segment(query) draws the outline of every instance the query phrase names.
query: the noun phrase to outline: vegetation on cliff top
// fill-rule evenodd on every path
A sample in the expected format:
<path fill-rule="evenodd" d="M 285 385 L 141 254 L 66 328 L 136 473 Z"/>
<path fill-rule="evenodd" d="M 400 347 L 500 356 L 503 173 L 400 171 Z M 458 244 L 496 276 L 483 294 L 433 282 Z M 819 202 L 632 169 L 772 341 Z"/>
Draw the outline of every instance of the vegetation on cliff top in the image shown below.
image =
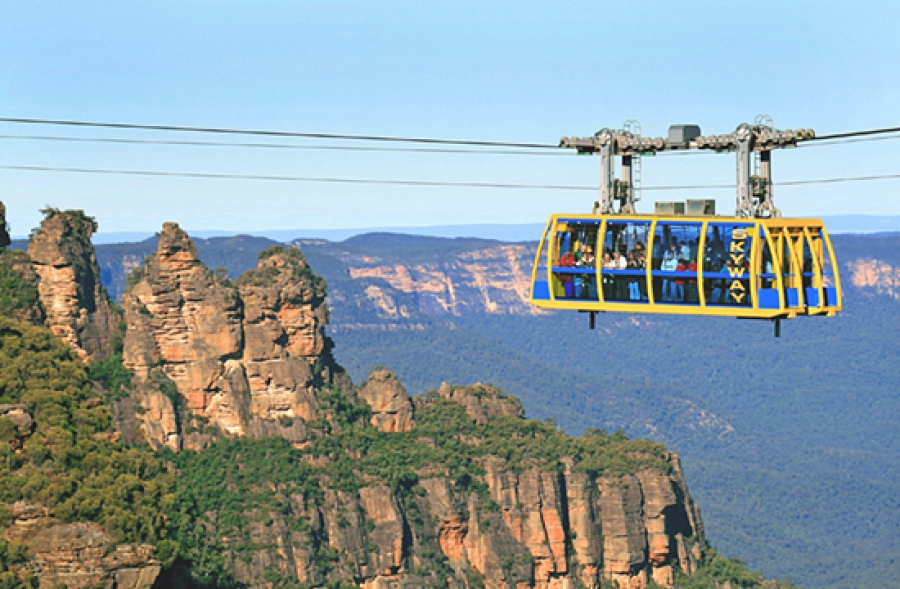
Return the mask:
<path fill-rule="evenodd" d="M 63 522 L 89 521 L 99 523 L 118 541 L 156 544 L 163 559 L 173 555 L 174 544 L 170 540 L 165 514 L 175 499 L 171 492 L 173 477 L 158 458 L 147 450 L 123 447 L 115 441 L 110 408 L 92 387 L 85 367 L 75 359 L 72 352 L 47 329 L 0 317 L 0 404 L 23 404 L 34 422 L 32 432 L 22 432 L 7 418 L 0 418 L 1 451 L 5 454 L 0 461 L 0 502 L 7 505 L 22 501 L 46 508 L 56 520 Z M 11 523 L 7 512 L 6 524 Z"/>
<path fill-rule="evenodd" d="M 40 308 L 39 294 L 35 281 L 26 279 L 21 267 L 31 261 L 25 252 L 17 250 L 0 251 L 0 315 L 20 319 L 27 319 L 34 315 L 34 309 Z"/>
<path fill-rule="evenodd" d="M 280 255 L 286 262 L 282 265 L 266 265 L 245 271 L 236 281 L 236 285 L 256 286 L 265 287 L 273 285 L 276 279 L 282 280 L 289 278 L 291 282 L 304 283 L 309 284 L 315 295 L 324 298 L 327 286 L 324 278 L 312 271 L 307 262 L 305 255 L 298 249 L 278 245 L 267 248 L 258 254 L 258 259 L 262 261 Z M 285 273 L 284 268 L 290 268 L 290 273 Z"/>

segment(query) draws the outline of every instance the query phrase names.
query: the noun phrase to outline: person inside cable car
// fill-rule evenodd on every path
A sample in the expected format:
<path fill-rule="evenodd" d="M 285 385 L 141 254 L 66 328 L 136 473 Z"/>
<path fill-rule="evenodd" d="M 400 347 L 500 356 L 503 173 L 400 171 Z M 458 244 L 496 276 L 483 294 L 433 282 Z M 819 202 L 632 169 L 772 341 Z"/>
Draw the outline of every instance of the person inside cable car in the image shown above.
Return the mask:
<path fill-rule="evenodd" d="M 579 261 L 579 265 L 583 267 L 589 268 L 593 268 L 595 265 L 595 258 L 593 254 L 593 248 L 590 246 L 586 246 L 583 255 Z"/>
<path fill-rule="evenodd" d="M 628 300 L 628 290 L 627 281 L 625 276 L 618 275 L 614 276 L 615 292 L 615 298 L 618 300 Z M 616 270 L 623 270 L 627 269 L 627 261 L 620 251 L 616 250 L 613 256 Z"/>
<path fill-rule="evenodd" d="M 687 293 L 686 291 L 687 302 L 695 303 L 699 303 L 698 291 L 696 278 L 688 279 L 687 286 Z M 688 262 L 687 271 L 696 274 L 697 270 L 697 264 L 696 259 L 692 259 Z"/>
<path fill-rule="evenodd" d="M 613 277 L 605 273 L 602 278 L 603 282 L 602 286 L 603 290 L 604 300 L 609 300 L 613 299 L 614 283 Z M 615 269 L 615 262 L 612 257 L 611 253 L 608 249 L 604 252 L 601 264 L 604 270 L 611 270 Z"/>
<path fill-rule="evenodd" d="M 724 283 L 721 279 L 705 280 L 707 291 L 706 296 L 708 303 L 721 303 L 724 289 Z M 717 273 L 721 270 L 718 264 L 713 263 L 711 266 L 711 273 Z"/>
<path fill-rule="evenodd" d="M 661 264 L 660 270 L 664 272 L 675 272 L 677 268 L 677 261 L 674 256 L 674 250 L 670 250 L 665 253 L 664 259 Z M 663 281 L 663 293 L 662 300 L 665 302 L 669 302 L 673 300 L 674 296 L 674 281 L 666 277 Z"/>
<path fill-rule="evenodd" d="M 640 300 L 640 293 L 639 284 L 640 278 L 636 276 L 630 275 L 628 278 L 629 300 L 636 301 Z M 627 268 L 633 270 L 639 270 L 641 266 L 638 257 L 638 251 L 633 250 L 629 258 Z"/>
<path fill-rule="evenodd" d="M 674 279 L 674 302 L 684 302 L 685 298 L 685 283 L 684 278 L 679 276 Z M 676 268 L 676 272 L 687 272 L 687 264 L 685 258 L 679 258 Z"/>

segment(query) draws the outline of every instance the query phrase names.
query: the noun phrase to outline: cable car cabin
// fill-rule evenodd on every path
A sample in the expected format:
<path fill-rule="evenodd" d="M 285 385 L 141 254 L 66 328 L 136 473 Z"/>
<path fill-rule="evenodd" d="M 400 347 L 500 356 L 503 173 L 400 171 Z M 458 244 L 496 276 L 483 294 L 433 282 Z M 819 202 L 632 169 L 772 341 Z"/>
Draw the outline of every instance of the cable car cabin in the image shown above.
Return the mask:
<path fill-rule="evenodd" d="M 841 310 L 841 289 L 832 246 L 821 219 L 754 218 L 666 215 L 554 215 L 547 225 L 537 253 L 532 276 L 531 301 L 537 307 L 595 312 L 636 312 L 766 319 L 784 319 L 804 315 L 832 316 Z"/>

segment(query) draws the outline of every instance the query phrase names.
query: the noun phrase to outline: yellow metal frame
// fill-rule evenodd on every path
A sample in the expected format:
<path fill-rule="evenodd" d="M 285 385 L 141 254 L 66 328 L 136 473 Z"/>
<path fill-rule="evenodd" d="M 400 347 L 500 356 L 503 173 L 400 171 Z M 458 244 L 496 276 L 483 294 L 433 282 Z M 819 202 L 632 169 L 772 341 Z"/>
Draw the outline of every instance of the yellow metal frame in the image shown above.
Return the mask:
<path fill-rule="evenodd" d="M 541 308 L 585 311 L 714 316 L 764 319 L 791 318 L 800 315 L 833 315 L 842 309 L 842 291 L 833 247 L 821 219 L 752 219 L 735 217 L 632 215 L 601 216 L 597 215 L 556 214 L 548 221 L 536 253 L 532 274 L 531 303 Z M 752 241 L 748 254 L 750 267 L 746 278 L 751 290 L 751 306 L 731 306 L 707 305 L 704 283 L 704 265 L 699 259 L 697 266 L 697 288 L 699 305 L 684 305 L 655 302 L 652 263 L 648 263 L 646 277 L 647 301 L 639 303 L 619 301 L 606 301 L 603 287 L 602 250 L 609 221 L 649 223 L 647 252 L 652 255 L 658 222 L 700 224 L 698 252 L 704 252 L 710 224 L 745 224 Z M 594 274 L 597 292 L 597 300 L 564 300 L 557 296 L 553 264 L 560 256 L 560 229 L 565 227 L 560 218 L 574 223 L 589 222 L 598 226 Z M 773 285 L 777 291 L 780 309 L 760 308 L 759 293 L 762 283 L 761 273 L 764 245 L 768 245 L 774 274 Z M 803 284 L 804 244 L 809 245 L 813 260 L 811 288 L 817 288 L 819 306 L 806 306 L 806 294 Z M 830 258 L 837 304 L 826 307 L 823 259 Z M 545 278 L 549 298 L 535 298 L 534 291 L 542 261 L 546 266 Z M 796 288 L 801 307 L 788 307 L 786 288 Z M 764 231 L 764 239 L 760 238 L 761 227 Z"/>

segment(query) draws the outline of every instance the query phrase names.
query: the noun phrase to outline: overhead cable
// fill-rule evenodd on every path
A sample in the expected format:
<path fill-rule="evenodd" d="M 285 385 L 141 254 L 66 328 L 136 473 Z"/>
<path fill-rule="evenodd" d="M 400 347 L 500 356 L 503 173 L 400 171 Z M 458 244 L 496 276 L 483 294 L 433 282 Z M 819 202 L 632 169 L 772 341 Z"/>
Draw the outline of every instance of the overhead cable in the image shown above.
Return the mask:
<path fill-rule="evenodd" d="M 444 187 L 488 188 L 503 189 L 528 189 L 586 191 L 597 191 L 597 186 L 571 185 L 526 184 L 479 182 L 453 182 L 418 180 L 374 179 L 332 177 L 311 177 L 267 175 L 233 174 L 194 172 L 173 172 L 146 170 L 120 170 L 65 167 L 0 165 L 0 169 L 36 172 L 53 172 L 110 175 L 124 175 L 158 177 L 172 177 L 233 180 L 253 180 L 287 182 L 328 183 Z M 774 186 L 786 186 L 900 179 L 900 174 L 862 176 L 776 182 Z M 707 184 L 709 185 L 645 186 L 642 190 L 655 191 L 684 190 L 735 189 L 735 184 Z"/>
<path fill-rule="evenodd" d="M 571 154 L 563 150 L 543 151 L 477 149 L 377 147 L 336 145 L 302 145 L 282 143 L 261 143 L 161 140 L 152 140 L 132 139 L 34 135 L 0 135 L 0 139 L 27 140 L 65 142 L 77 142 L 123 144 L 189 146 L 213 147 L 263 148 L 276 149 L 321 150 L 373 152 L 442 153 L 510 155 L 545 156 L 570 156 Z"/>
<path fill-rule="evenodd" d="M 533 149 L 558 149 L 559 145 L 551 144 L 524 143 L 472 140 L 456 140 L 448 139 L 346 134 L 321 133 L 206 127 L 163 125 L 154 125 L 131 123 L 111 123 L 86 121 L 24 118 L 0 117 L 0 122 L 12 123 L 117 129 L 164 131 L 265 136 L 274 137 L 286 137 L 364 141 L 478 146 L 487 147 L 511 147 Z"/>

